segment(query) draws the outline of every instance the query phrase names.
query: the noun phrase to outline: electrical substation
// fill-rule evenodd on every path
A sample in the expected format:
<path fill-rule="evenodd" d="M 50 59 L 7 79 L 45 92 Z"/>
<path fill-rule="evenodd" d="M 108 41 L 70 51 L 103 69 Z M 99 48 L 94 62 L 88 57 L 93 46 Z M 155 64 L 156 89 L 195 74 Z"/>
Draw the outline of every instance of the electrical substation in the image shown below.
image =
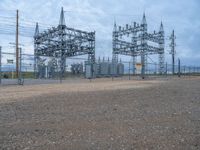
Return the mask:
<path fill-rule="evenodd" d="M 124 67 L 123 63 L 118 61 L 118 55 L 122 55 L 131 56 L 133 59 L 133 65 L 135 69 L 135 61 L 137 57 L 141 57 L 141 75 L 144 79 L 145 72 L 145 68 L 147 68 L 147 59 L 148 55 L 158 54 L 159 58 L 159 73 L 162 74 L 164 73 L 164 43 L 165 45 L 163 24 L 161 23 L 159 32 L 148 33 L 148 27 L 145 14 L 144 13 L 143 18 L 141 24 L 135 22 L 131 25 L 127 25 L 124 27 L 117 27 L 116 23 L 114 24 L 113 39 L 113 57 L 111 61 L 105 59 L 96 61 L 95 56 L 95 32 L 88 32 L 75 29 L 67 27 L 65 23 L 64 11 L 62 7 L 60 17 L 60 21 L 58 27 L 53 27 L 41 33 L 39 31 L 39 25 L 37 22 L 36 26 L 34 38 L 34 44 L 35 78 L 54 78 L 58 73 L 60 77 L 64 77 L 66 69 L 66 59 L 70 57 L 84 55 L 88 54 L 88 60 L 86 61 L 84 66 L 79 64 L 73 64 L 71 67 L 71 71 L 74 74 L 81 73 L 85 72 L 85 77 L 88 78 L 102 77 L 121 76 L 124 74 Z M 149 41 L 155 43 L 154 45 L 148 45 Z"/>
<path fill-rule="evenodd" d="M 174 75 L 179 74 L 180 77 L 182 71 L 184 74 L 199 73 L 200 67 L 180 66 L 180 59 L 177 64 L 175 59 L 176 49 L 176 38 L 174 30 L 169 38 L 170 42 L 169 46 L 170 50 L 169 54 L 172 55 L 172 64 L 168 64 L 165 61 L 165 42 L 165 33 L 163 23 L 160 24 L 157 31 L 149 32 L 148 26 L 145 13 L 143 14 L 141 23 L 133 22 L 124 26 L 120 26 L 114 20 L 114 25 L 111 36 L 112 48 L 111 47 L 112 54 L 112 58 L 106 58 L 103 56 L 100 57 L 95 55 L 96 47 L 96 31 L 85 31 L 69 27 L 66 25 L 64 11 L 62 7 L 58 25 L 54 27 L 50 26 L 47 30 L 45 25 L 41 23 L 34 23 L 32 28 L 33 30 L 30 37 L 34 39 L 34 54 L 19 53 L 21 48 L 18 39 L 20 34 L 19 29 L 24 30 L 19 24 L 19 12 L 17 9 L 16 22 L 16 43 L 14 43 L 16 49 L 15 53 L 4 52 L 1 47 L 1 58 L 5 57 L 3 65 L 0 61 L 0 70 L 2 75 L 0 75 L 0 82 L 2 77 L 6 79 L 9 78 L 15 79 L 16 77 L 20 83 L 23 78 L 48 79 L 59 79 L 60 81 L 69 77 L 81 77 L 89 79 L 98 78 L 120 77 L 127 76 L 139 76 L 143 79 L 148 76 L 165 75 L 170 74 Z M 1 68 L 9 65 L 13 65 L 5 70 Z M 10 59 L 9 60 L 8 55 L 15 57 Z M 126 61 L 127 56 L 132 60 Z M 7 57 L 7 65 L 6 63 L 5 56 Z"/>
<path fill-rule="evenodd" d="M 162 22 L 161 21 L 160 29 L 158 32 L 154 31 L 153 33 L 148 33 L 148 27 L 145 14 L 144 13 L 143 18 L 141 24 L 135 22 L 131 25 L 127 25 L 124 27 L 120 27 L 122 26 L 117 27 L 116 23 L 114 24 L 113 39 L 113 62 L 118 62 L 118 55 L 122 55 L 131 56 L 133 59 L 133 66 L 135 66 L 135 63 L 136 57 L 140 56 L 141 58 L 141 67 L 142 65 L 141 74 L 144 79 L 145 72 L 145 68 L 147 67 L 147 59 L 148 55 L 158 54 L 159 56 L 159 73 L 162 74 L 164 73 L 164 46 L 165 42 L 164 37 L 164 30 Z M 152 45 L 148 45 L 149 41 L 158 44 L 158 46 Z"/>
<path fill-rule="evenodd" d="M 199 1 L 151 1 L 147 0 L 137 1 L 125 1 L 65 0 L 58 1 L 54 0 L 45 1 L 39 0 L 1 0 L 0 5 L 0 114 L 0 150 L 28 150 L 41 149 L 58 150 L 62 149 L 79 150 L 111 149 L 116 150 L 147 149 L 167 149 L 174 150 L 179 149 L 200 150 L 200 107 L 200 54 L 198 41 L 200 36 L 200 19 L 197 13 L 200 5 Z"/>

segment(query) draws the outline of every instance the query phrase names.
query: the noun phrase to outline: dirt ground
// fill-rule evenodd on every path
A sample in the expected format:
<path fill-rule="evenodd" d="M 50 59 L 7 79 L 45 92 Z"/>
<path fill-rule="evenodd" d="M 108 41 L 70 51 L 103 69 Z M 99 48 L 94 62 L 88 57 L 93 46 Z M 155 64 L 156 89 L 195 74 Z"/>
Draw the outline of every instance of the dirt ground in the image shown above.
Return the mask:
<path fill-rule="evenodd" d="M 200 149 L 200 77 L 191 78 L 148 80 L 143 81 L 133 80 L 114 80 L 100 79 L 90 82 L 74 82 L 59 84 L 33 85 L 17 86 L 0 86 L 0 150 L 8 150 L 48 150 L 108 150 L 106 149 L 117 150 L 147 149 L 176 150 L 196 150 Z"/>

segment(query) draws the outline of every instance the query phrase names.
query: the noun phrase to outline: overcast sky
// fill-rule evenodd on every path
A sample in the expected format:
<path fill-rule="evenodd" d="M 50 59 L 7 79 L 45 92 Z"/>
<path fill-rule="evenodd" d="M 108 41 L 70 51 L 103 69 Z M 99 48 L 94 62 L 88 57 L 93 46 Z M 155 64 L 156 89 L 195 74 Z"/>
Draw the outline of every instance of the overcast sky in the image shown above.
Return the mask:
<path fill-rule="evenodd" d="M 143 12 L 146 12 L 148 27 L 148 31 L 158 30 L 160 25 L 161 20 L 163 21 L 166 38 L 166 59 L 170 64 L 170 55 L 168 54 L 170 41 L 168 39 L 173 29 L 175 30 L 177 47 L 176 46 L 177 54 L 177 58 L 180 57 L 183 64 L 190 65 L 200 65 L 200 10 L 199 12 L 200 4 L 200 0 L 141 0 L 71 0 L 0 0 L 0 17 L 1 29 L 3 28 L 6 20 L 1 18 L 3 16 L 10 17 L 14 17 L 16 8 L 20 10 L 20 25 L 29 27 L 30 29 L 26 35 L 30 35 L 33 33 L 35 22 L 39 22 L 41 24 L 41 28 L 45 28 L 52 25 L 57 26 L 59 20 L 60 10 L 63 5 L 65 12 L 65 17 L 67 26 L 89 31 L 96 31 L 96 52 L 97 56 L 111 56 L 112 50 L 112 36 L 114 18 L 119 26 L 128 23 L 130 24 L 135 21 L 140 23 L 141 21 Z M 6 51 L 11 50 L 8 46 L 8 42 L 14 42 L 14 35 L 1 35 L 0 43 Z M 28 52 L 32 52 L 33 50 L 32 38 L 28 38 L 20 37 L 20 42 L 25 45 L 24 49 Z M 128 60 L 131 58 L 125 58 Z"/>

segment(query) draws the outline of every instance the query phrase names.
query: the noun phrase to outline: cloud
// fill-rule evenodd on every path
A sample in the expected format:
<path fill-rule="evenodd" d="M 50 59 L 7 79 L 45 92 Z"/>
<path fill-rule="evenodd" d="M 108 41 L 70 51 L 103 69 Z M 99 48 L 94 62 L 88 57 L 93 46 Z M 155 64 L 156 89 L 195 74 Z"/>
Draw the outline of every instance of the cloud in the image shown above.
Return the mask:
<path fill-rule="evenodd" d="M 127 0 L 75 0 L 71 1 L 67 0 L 48 0 L 50 1 L 42 0 L 28 0 L 30 1 L 22 0 L 1 0 L 0 5 L 0 9 L 9 9 L 13 10 L 18 9 L 20 10 L 21 19 L 31 21 L 34 28 L 34 22 L 41 22 L 41 27 L 45 27 L 45 23 L 49 26 L 53 25 L 56 26 L 59 20 L 60 8 L 63 6 L 66 12 L 65 13 L 66 24 L 71 27 L 89 31 L 96 31 L 97 47 L 96 54 L 103 56 L 110 56 L 112 52 L 112 37 L 113 23 L 115 18 L 119 25 L 122 25 L 136 21 L 140 23 L 143 12 L 146 12 L 149 30 L 149 31 L 158 30 L 161 20 L 164 22 L 165 33 L 167 39 L 174 28 L 177 39 L 176 41 L 177 45 L 177 57 L 180 57 L 184 63 L 193 65 L 200 62 L 196 61 L 200 58 L 199 44 L 200 42 L 200 19 L 199 12 L 200 2 L 197 0 L 167 0 L 163 1 L 157 0 L 138 0 L 140 1 L 132 0 L 133 1 Z M 169 46 L 170 41 L 166 40 L 166 51 L 170 51 Z M 34 49 L 30 46 L 26 48 L 28 52 Z M 166 56 L 166 60 L 170 63 L 170 56 Z M 31 41 L 30 39 L 26 41 L 23 39 L 26 43 Z M 195 62 L 193 58 L 195 54 L 196 59 Z"/>

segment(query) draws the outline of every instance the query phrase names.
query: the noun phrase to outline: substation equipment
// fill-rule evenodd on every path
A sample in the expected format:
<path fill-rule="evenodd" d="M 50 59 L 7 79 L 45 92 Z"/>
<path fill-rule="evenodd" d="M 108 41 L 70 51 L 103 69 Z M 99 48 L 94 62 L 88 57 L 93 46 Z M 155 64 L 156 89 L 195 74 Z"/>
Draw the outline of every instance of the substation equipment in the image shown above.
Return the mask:
<path fill-rule="evenodd" d="M 83 63 L 73 63 L 71 66 L 71 73 L 74 75 L 82 75 L 84 72 L 84 68 L 83 70 L 84 66 Z"/>
<path fill-rule="evenodd" d="M 34 58 L 35 64 L 34 69 L 36 78 L 42 78 L 45 76 L 53 77 L 55 76 L 55 72 L 57 72 L 61 78 L 64 77 L 66 69 L 66 59 L 70 57 L 84 55 L 88 55 L 88 59 L 87 63 L 91 64 L 92 67 L 95 62 L 95 32 L 89 32 L 83 31 L 76 29 L 67 27 L 65 23 L 65 22 L 64 12 L 63 7 L 61 11 L 59 24 L 57 27 L 53 27 L 41 33 L 39 31 L 39 26 L 37 22 L 35 31 L 34 40 Z M 50 63 L 49 61 L 48 64 L 43 63 L 45 59 L 42 58 L 46 58 L 50 59 Z M 49 75 L 44 75 L 47 74 Z"/>
<path fill-rule="evenodd" d="M 96 70 L 95 75 L 97 78 L 106 77 L 119 77 L 124 75 L 124 65 L 121 61 L 121 59 L 119 62 L 115 63 L 111 61 L 110 60 L 108 57 L 107 61 L 103 56 L 103 59 L 100 59 L 100 56 L 97 62 L 95 68 L 96 66 Z"/>
<path fill-rule="evenodd" d="M 100 59 L 100 56 L 98 60 L 98 61 L 95 62 L 95 64 L 93 64 L 93 68 L 92 70 L 90 69 L 91 67 L 90 63 L 88 63 L 86 62 L 85 72 L 86 76 L 86 78 L 92 78 L 90 77 L 96 78 L 113 77 L 120 77 L 124 75 L 124 69 L 125 69 L 124 65 L 121 60 L 118 62 L 116 62 L 110 61 L 109 57 L 106 61 L 104 57 L 102 58 L 104 59 Z M 90 72 L 91 71 L 93 72 Z"/>
<path fill-rule="evenodd" d="M 145 15 L 144 13 L 141 24 L 135 22 L 131 25 L 126 24 L 125 28 L 120 26 L 118 28 L 115 21 L 114 25 L 113 38 L 113 62 L 118 62 L 118 55 L 132 56 L 133 60 L 133 68 L 135 68 L 136 58 L 136 57 L 140 56 L 141 58 L 141 66 L 142 66 L 141 70 L 141 74 L 142 78 L 144 78 L 147 65 L 147 61 L 148 55 L 151 55 L 158 54 L 159 58 L 159 73 L 162 74 L 165 72 L 164 67 L 165 66 L 164 61 L 164 51 L 165 39 L 164 30 L 162 22 L 161 21 L 160 29 L 158 32 L 154 31 L 153 33 L 148 33 L 148 28 Z M 135 69 L 132 71 L 135 72 Z"/>

